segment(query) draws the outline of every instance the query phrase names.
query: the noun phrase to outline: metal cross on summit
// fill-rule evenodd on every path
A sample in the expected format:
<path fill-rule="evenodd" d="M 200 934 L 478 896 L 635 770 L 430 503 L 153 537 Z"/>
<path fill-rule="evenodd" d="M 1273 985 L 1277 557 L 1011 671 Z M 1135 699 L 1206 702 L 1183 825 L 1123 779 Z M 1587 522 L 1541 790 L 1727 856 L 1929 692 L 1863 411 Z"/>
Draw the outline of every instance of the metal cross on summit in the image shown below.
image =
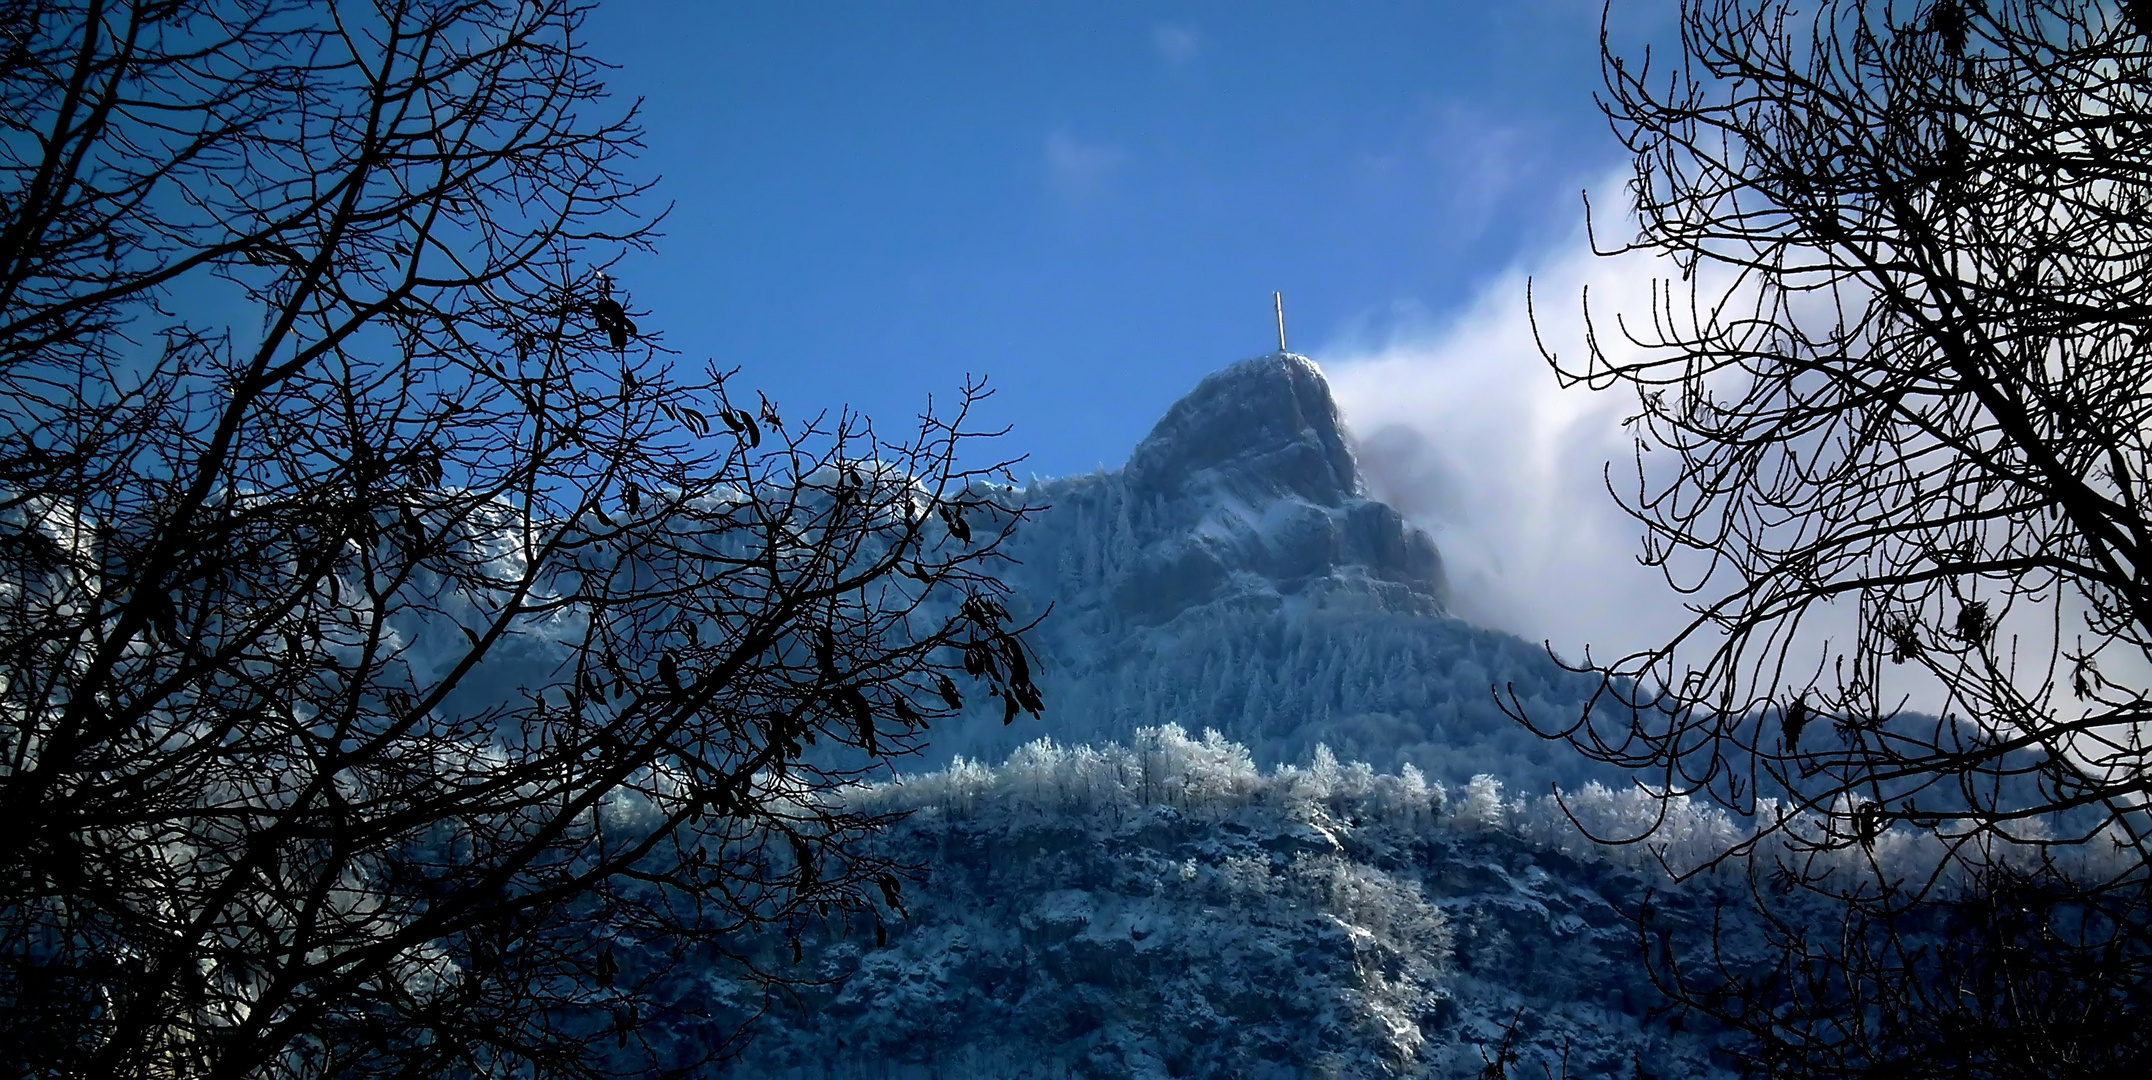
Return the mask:
<path fill-rule="evenodd" d="M 1279 353 L 1284 355 L 1287 351 L 1287 344 L 1282 304 L 1282 292 L 1274 292 L 1273 296 L 1278 336 Z"/>

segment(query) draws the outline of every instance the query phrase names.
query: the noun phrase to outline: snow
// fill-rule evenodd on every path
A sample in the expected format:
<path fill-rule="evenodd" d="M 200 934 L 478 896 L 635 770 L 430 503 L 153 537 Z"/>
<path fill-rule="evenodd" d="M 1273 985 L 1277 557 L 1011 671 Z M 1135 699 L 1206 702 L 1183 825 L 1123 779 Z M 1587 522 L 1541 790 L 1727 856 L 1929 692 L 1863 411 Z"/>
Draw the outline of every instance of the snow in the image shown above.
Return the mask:
<path fill-rule="evenodd" d="M 1144 729 L 1130 746 L 1065 747 L 1041 739 L 994 767 L 971 762 L 854 793 L 863 807 L 911 813 L 890 837 L 895 851 L 928 864 L 928 882 L 909 899 L 911 917 L 881 950 L 822 935 L 808 960 L 853 972 L 843 986 L 773 1012 L 736 1074 L 761 1077 L 1478 1076 L 1485 1046 L 1522 1007 L 1530 1023 L 1522 1047 L 1528 1063 L 1569 1051 L 1575 1062 L 1626 1069 L 1633 1052 L 1664 1075 L 1712 1076 L 1701 1036 L 1648 1031 L 1644 1012 L 1655 999 L 1631 962 L 1634 930 L 1622 916 L 1658 878 L 1602 859 L 1580 864 L 1524 837 L 1555 809 L 1535 800 L 1511 800 L 1490 816 L 1421 777 L 1380 772 L 1321 753 L 1306 763 L 1253 772 L 1245 752 L 1211 732 L 1198 739 L 1174 728 Z M 1658 901 L 1675 921 L 1710 918 L 1704 894 L 1678 890 Z"/>

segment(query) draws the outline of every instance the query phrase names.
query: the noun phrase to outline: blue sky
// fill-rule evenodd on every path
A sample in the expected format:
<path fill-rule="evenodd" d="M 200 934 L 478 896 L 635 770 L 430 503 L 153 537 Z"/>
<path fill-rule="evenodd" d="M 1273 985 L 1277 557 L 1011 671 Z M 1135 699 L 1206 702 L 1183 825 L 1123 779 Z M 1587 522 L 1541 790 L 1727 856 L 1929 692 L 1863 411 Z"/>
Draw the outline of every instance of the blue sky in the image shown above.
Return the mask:
<path fill-rule="evenodd" d="M 1491 3 L 668 3 L 608 0 L 587 27 L 596 53 L 621 65 L 608 81 L 623 100 L 642 99 L 649 169 L 673 207 L 660 254 L 627 263 L 618 274 L 672 349 L 743 366 L 745 380 L 794 412 L 847 404 L 897 419 L 976 372 L 999 388 L 989 418 L 1015 427 L 1007 443 L 1041 476 L 1116 467 L 1163 409 L 1211 369 L 1272 347 L 1271 290 L 1284 291 L 1293 347 L 1322 361 L 1438 330 L 1509 272 L 1574 239 L 1580 188 L 1606 177 L 1622 158 L 1594 105 L 1600 8 L 1596 0 L 1503 0 Z M 1663 32 L 1666 5 L 1634 3 L 1616 30 L 1632 38 Z"/>

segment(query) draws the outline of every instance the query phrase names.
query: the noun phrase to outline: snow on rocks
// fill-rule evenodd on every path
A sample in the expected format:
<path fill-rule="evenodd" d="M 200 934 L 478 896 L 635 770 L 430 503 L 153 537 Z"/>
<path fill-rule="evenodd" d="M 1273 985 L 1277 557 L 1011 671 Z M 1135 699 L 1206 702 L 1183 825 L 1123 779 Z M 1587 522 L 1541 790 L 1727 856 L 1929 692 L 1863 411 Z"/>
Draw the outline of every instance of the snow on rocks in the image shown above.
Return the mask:
<path fill-rule="evenodd" d="M 808 963 L 851 965 L 851 976 L 829 997 L 776 1005 L 733 1075 L 761 1077 L 1127 1077 L 1478 1076 L 1488 1048 L 1515 1017 L 1527 1060 L 1560 1056 L 1626 1075 L 1636 1059 L 1663 1075 L 1712 1076 L 1700 1036 L 1649 1032 L 1644 1013 L 1655 1000 L 1634 967 L 1634 928 L 1623 915 L 1657 879 L 1646 871 L 1572 857 L 1517 835 L 1534 804 L 1511 801 L 1500 814 L 1463 820 L 1439 784 L 1322 759 L 1253 775 L 1229 744 L 1160 728 L 1128 748 L 1034 745 L 999 768 L 966 763 L 961 784 L 936 773 L 859 792 L 864 804 L 911 812 L 888 841 L 926 866 L 926 881 L 909 891 L 911 918 L 878 950 L 852 939 L 818 938 Z M 1660 900 L 1673 917 L 1708 917 L 1701 900 Z"/>

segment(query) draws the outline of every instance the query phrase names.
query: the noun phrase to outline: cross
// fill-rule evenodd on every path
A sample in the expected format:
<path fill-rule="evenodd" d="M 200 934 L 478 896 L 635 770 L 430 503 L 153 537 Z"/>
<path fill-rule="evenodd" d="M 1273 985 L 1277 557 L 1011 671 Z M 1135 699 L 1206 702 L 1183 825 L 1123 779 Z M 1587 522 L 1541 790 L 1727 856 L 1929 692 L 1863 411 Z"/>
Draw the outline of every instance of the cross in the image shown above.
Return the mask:
<path fill-rule="evenodd" d="M 1282 292 L 1274 292 L 1273 296 L 1278 335 L 1279 353 L 1283 354 L 1287 352 L 1285 325 L 1282 306 Z"/>

